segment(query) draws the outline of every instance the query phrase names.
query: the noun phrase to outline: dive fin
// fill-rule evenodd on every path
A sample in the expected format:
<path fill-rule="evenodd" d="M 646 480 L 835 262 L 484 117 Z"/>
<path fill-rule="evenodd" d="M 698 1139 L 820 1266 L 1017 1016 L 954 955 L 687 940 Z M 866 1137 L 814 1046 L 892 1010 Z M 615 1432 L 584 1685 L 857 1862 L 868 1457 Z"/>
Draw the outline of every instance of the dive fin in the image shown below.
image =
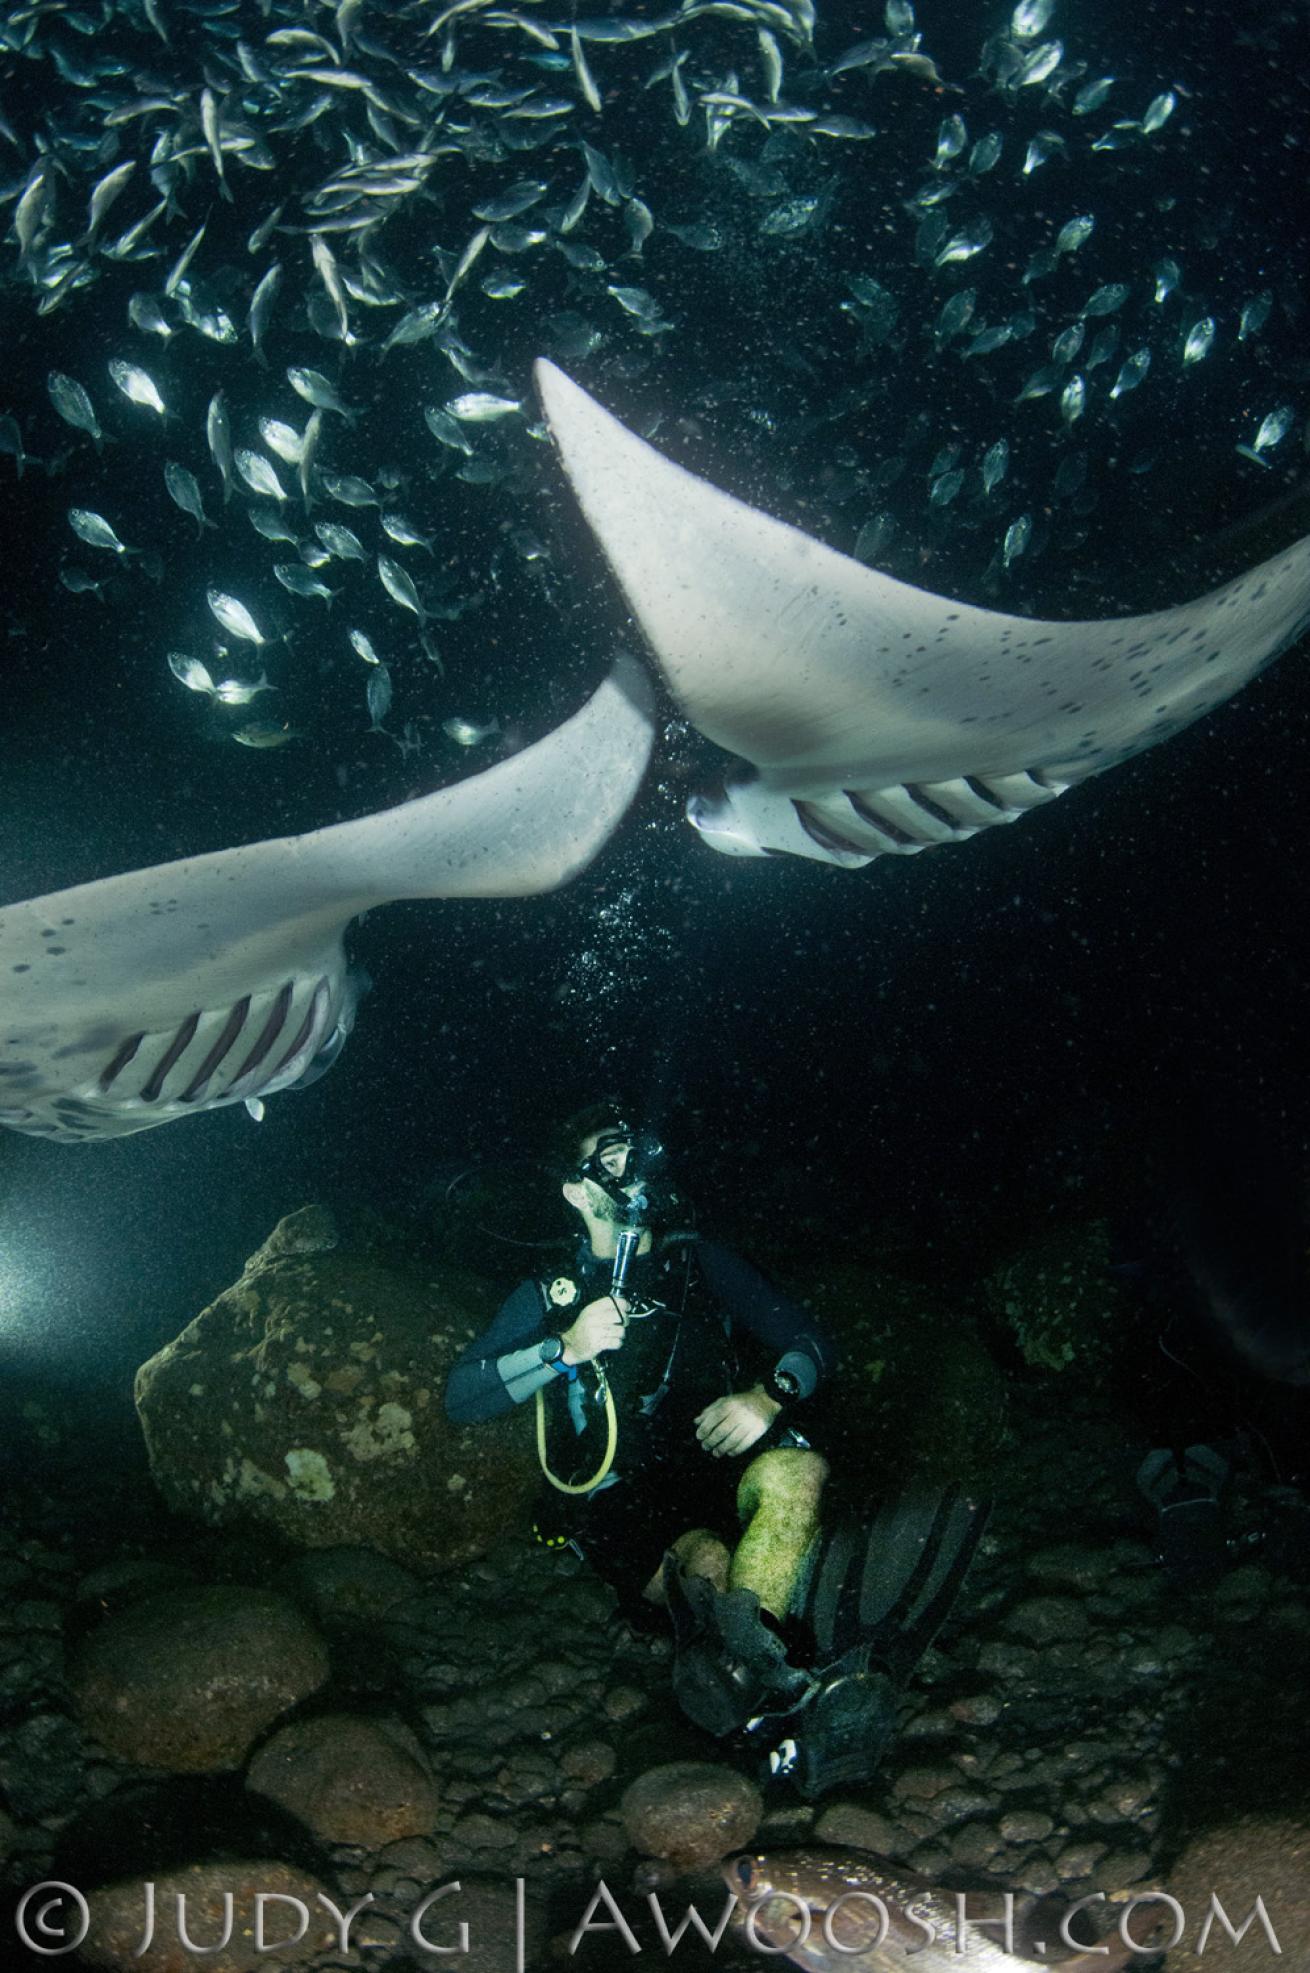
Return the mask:
<path fill-rule="evenodd" d="M 899 1682 L 906 1680 L 944 1621 L 960 1589 L 986 1525 L 991 1503 L 955 1485 L 910 1490 L 883 1503 L 870 1519 L 845 1521 L 823 1536 L 801 1614 L 814 1634 L 817 1662 L 829 1665 L 857 1646 L 868 1644 L 875 1659 Z"/>
<path fill-rule="evenodd" d="M 685 1715 L 705 1731 L 719 1738 L 740 1730 L 759 1716 L 790 1713 L 817 1689 L 817 1680 L 789 1663 L 783 1638 L 763 1620 L 759 1601 L 753 1592 L 742 1589 L 719 1591 L 706 1578 L 682 1573 L 672 1552 L 664 1557 L 663 1584 L 675 1634 L 674 1692 Z"/>

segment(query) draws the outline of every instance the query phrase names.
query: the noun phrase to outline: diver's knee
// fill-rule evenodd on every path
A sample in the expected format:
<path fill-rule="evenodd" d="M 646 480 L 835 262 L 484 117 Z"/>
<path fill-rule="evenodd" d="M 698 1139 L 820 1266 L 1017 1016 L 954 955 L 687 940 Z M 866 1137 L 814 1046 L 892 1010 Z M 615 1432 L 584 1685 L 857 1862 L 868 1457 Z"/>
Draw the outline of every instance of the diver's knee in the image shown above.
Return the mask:
<path fill-rule="evenodd" d="M 780 1447 L 767 1450 L 756 1457 L 744 1471 L 739 1483 L 737 1502 L 740 1515 L 746 1518 L 777 1503 L 795 1512 L 804 1512 L 817 1502 L 829 1473 L 828 1461 L 814 1449 Z"/>
<path fill-rule="evenodd" d="M 670 1551 L 684 1575 L 706 1577 L 719 1591 L 728 1588 L 730 1559 L 727 1544 L 710 1530 L 701 1528 L 687 1531 L 672 1543 Z M 663 1563 L 642 1592 L 645 1599 L 661 1606 L 666 1602 L 663 1587 Z"/>

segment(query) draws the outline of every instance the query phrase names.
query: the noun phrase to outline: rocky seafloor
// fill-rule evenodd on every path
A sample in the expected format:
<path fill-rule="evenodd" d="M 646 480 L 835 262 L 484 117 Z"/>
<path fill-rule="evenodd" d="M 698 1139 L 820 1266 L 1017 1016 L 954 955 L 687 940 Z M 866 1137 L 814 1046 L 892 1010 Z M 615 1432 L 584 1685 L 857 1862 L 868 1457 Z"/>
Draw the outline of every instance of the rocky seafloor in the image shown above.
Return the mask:
<path fill-rule="evenodd" d="M 869 1852 L 936 1884 L 1113 1897 L 1166 1885 L 1189 1913 L 1182 1964 L 1217 1874 L 1266 1899 L 1291 1968 L 1310 1966 L 1310 1562 L 1305 1505 L 1252 1464 L 1239 1465 L 1226 1507 L 1226 1562 L 1214 1580 L 1190 1586 L 1160 1567 L 1117 1425 L 1092 1387 L 1059 1392 L 1039 1379 L 1012 1388 L 992 1521 L 964 1593 L 905 1694 L 900 1734 L 876 1781 L 809 1805 L 685 1723 L 670 1700 L 668 1640 L 627 1628 L 608 1589 L 569 1553 L 547 1553 L 516 1526 L 474 1558 L 419 1571 L 362 1543 L 304 1548 L 275 1527 L 209 1526 L 166 1510 L 140 1461 L 79 1457 L 76 1420 L 53 1427 L 30 1405 L 27 1427 L 52 1441 L 7 1488 L 0 1516 L 0 1873 L 7 1903 L 0 1966 L 50 1964 L 17 1942 L 12 1909 L 27 1888 L 55 1878 L 86 1894 L 92 1928 L 80 1951 L 55 1963 L 240 1973 L 267 1964 L 392 1972 L 437 1964 L 465 1920 L 471 1973 L 513 1973 L 516 1880 L 522 1880 L 527 1966 L 626 1964 L 632 1948 L 600 1911 L 580 1940 L 577 1930 L 602 1878 L 645 1951 L 665 1956 L 646 1899 L 653 1890 L 676 1918 L 693 1896 L 712 1925 L 726 1896 L 714 1860 L 729 1848 L 791 1850 L 816 1843 Z M 186 1889 L 197 1948 L 218 1938 L 219 1890 L 255 1886 L 362 1908 L 349 1952 L 309 1937 L 289 1953 L 257 1953 L 248 1933 L 202 1958 L 165 1935 L 142 1955 L 142 1885 L 151 1881 L 161 1902 Z M 458 1879 L 461 1890 L 429 1906 L 420 1943 L 408 1926 L 426 1895 Z M 719 1964 L 759 1963 L 731 1934 L 712 1956 Z M 710 1964 L 710 1949 L 684 1937 L 675 1954 L 685 1966 Z M 1244 1963 L 1270 1949 L 1249 1938 Z"/>

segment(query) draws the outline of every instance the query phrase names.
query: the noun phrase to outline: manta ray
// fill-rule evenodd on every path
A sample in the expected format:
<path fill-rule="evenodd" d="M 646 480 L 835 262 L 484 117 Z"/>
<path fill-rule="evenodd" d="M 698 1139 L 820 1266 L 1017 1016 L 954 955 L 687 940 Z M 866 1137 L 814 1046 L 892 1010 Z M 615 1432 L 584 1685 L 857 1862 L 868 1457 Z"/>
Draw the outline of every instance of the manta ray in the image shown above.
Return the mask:
<path fill-rule="evenodd" d="M 332 1065 L 352 1027 L 356 992 L 342 942 L 347 923 L 364 910 L 401 898 L 502 898 L 550 891 L 580 872 L 603 846 L 637 791 L 653 742 L 650 683 L 632 659 L 621 659 L 581 711 L 531 747 L 453 786 L 352 822 L 129 872 L 0 908 L 0 1124 L 66 1142 L 95 1142 L 306 1084 Z"/>
<path fill-rule="evenodd" d="M 795 854 L 846 868 L 969 838 L 990 825 L 1014 820 L 1118 762 L 1159 743 L 1225 701 L 1310 624 L 1310 536 L 1202 598 L 1150 614 L 1091 621 L 1044 621 L 982 609 L 911 586 L 856 561 L 716 488 L 656 451 L 550 363 L 538 362 L 536 383 L 566 474 L 678 706 L 701 732 L 742 762 L 715 793 L 690 798 L 687 818 L 713 848 L 735 855 Z"/>

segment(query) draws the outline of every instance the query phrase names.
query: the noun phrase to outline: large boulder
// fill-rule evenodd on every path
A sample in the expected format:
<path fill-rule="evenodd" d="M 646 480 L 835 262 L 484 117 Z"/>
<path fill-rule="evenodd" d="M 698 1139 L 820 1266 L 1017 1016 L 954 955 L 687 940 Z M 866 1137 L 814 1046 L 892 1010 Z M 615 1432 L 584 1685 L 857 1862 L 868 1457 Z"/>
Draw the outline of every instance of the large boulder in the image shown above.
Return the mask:
<path fill-rule="evenodd" d="M 88 1933 L 79 1963 L 125 1973 L 194 1973 L 199 1965 L 214 1973 L 255 1973 L 256 1968 L 322 1964 L 340 1931 L 323 1899 L 330 1896 L 326 1886 L 304 1872 L 276 1861 L 193 1864 L 155 1878 L 153 1914 L 148 1913 L 141 1881 L 113 1883 L 89 1894 Z M 361 1924 L 351 1939 L 356 1946 L 366 1943 Z M 339 1897 L 333 1902 L 345 1910 L 352 1901 Z M 304 1936 L 297 1937 L 303 1919 Z"/>
<path fill-rule="evenodd" d="M 67 1675 L 83 1727 L 107 1750 L 137 1765 L 179 1772 L 210 1772 L 237 1769 L 265 1728 L 324 1684 L 330 1668 L 327 1647 L 308 1619 L 288 1599 L 268 1590 L 225 1586 L 170 1590 L 135 1601 L 86 1635 L 72 1654 Z"/>
<path fill-rule="evenodd" d="M 751 1843 L 761 1820 L 762 1802 L 759 1791 L 745 1775 L 722 1763 L 678 1762 L 650 1768 L 626 1788 L 619 1810 L 631 1844 L 644 1854 L 666 1860 L 680 1870 L 700 1869 Z"/>
<path fill-rule="evenodd" d="M 440 1809 L 440 1799 L 418 1741 L 399 1721 L 336 1714 L 295 1721 L 280 1729 L 259 1749 L 247 1774 L 247 1786 L 288 1810 L 325 1842 L 358 1846 L 374 1852 L 404 1838 L 426 1835 L 432 1830 Z"/>
<path fill-rule="evenodd" d="M 521 1414 L 473 1428 L 455 1428 L 445 1420 L 442 1397 L 448 1366 L 494 1311 L 495 1291 L 481 1279 L 428 1259 L 403 1237 L 373 1222 L 344 1223 L 321 1207 L 308 1207 L 284 1219 L 234 1283 L 137 1372 L 136 1399 L 155 1481 L 171 1508 L 215 1523 L 256 1519 L 302 1547 L 368 1546 L 412 1565 L 443 1566 L 478 1557 L 505 1528 L 525 1519 L 537 1476 L 530 1418 Z"/>
<path fill-rule="evenodd" d="M 1193 1836 L 1168 1875 L 1168 1890 L 1184 1912 L 1183 1938 L 1166 1954 L 1167 1973 L 1238 1973 L 1278 1964 L 1281 1952 L 1289 1969 L 1304 1968 L 1310 1958 L 1310 1819 L 1303 1813 L 1260 1812 L 1238 1816 Z M 1145 1944 L 1150 1944 L 1149 1907 L 1132 1931 Z M 1238 1944 L 1228 1927 L 1242 1935 Z"/>

